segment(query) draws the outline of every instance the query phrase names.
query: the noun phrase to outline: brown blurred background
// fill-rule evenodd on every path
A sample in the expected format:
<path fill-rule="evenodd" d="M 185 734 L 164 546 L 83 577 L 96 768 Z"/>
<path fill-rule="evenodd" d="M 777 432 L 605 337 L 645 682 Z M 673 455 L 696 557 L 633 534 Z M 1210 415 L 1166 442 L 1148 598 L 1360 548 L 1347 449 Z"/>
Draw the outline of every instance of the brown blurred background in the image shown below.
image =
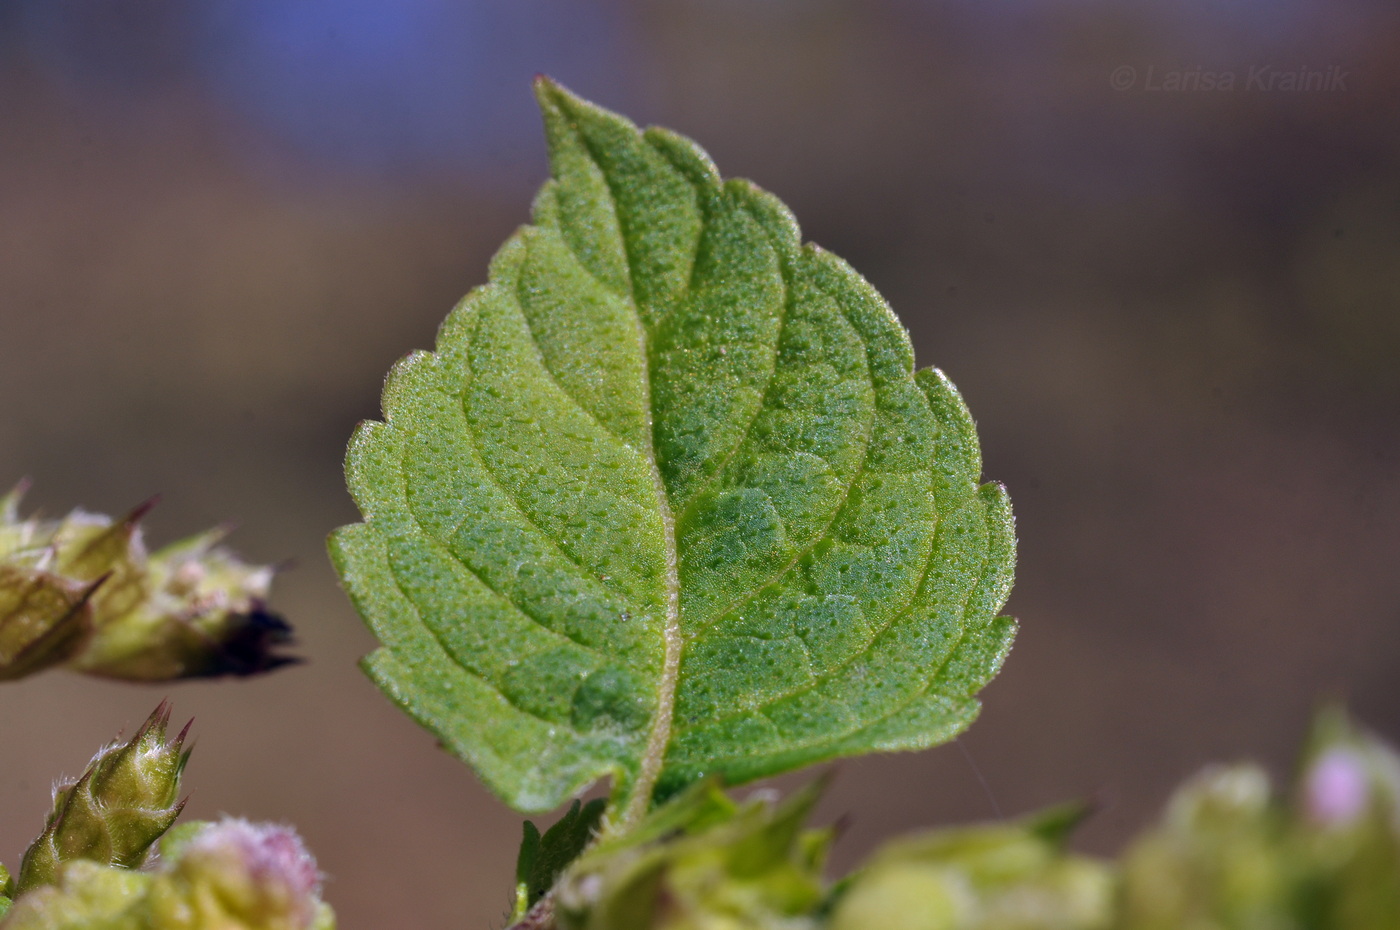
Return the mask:
<path fill-rule="evenodd" d="M 1158 809 L 1171 785 L 1207 760 L 1258 757 L 1283 776 L 1316 701 L 1341 696 L 1380 733 L 1400 738 L 1400 431 L 1400 8 L 1361 0 L 935 3 L 922 0 L 488 3 L 471 0 L 3 0 L 0 12 L 0 484 L 33 475 L 31 505 L 56 514 L 76 504 L 112 513 L 161 492 L 148 532 L 157 543 L 232 518 L 244 555 L 298 563 L 280 579 L 274 604 L 298 624 L 308 665 L 255 681 L 137 688 L 53 674 L 0 688 L 0 857 L 11 864 L 41 825 L 53 776 L 76 773 L 98 744 L 138 722 L 165 694 L 197 722 L 190 814 L 295 820 L 320 858 L 345 929 L 500 926 L 520 822 L 376 693 L 353 664 L 373 645 L 337 588 L 322 547 L 326 531 L 355 518 L 338 470 L 354 422 L 375 415 L 381 376 L 407 350 L 430 345 L 436 324 L 518 222 L 546 168 L 528 78 L 543 70 L 602 103 L 698 137 L 727 174 L 749 176 L 790 202 L 810 238 L 845 256 L 887 295 L 912 332 L 921 363 L 941 365 L 962 388 L 983 430 L 987 474 L 1008 484 L 1020 519 L 1020 641 L 962 747 L 847 762 L 823 812 L 851 817 L 837 863 L 845 868 L 890 832 L 1096 794 L 1106 806 L 1082 834 L 1084 847 L 1107 852 Z"/>

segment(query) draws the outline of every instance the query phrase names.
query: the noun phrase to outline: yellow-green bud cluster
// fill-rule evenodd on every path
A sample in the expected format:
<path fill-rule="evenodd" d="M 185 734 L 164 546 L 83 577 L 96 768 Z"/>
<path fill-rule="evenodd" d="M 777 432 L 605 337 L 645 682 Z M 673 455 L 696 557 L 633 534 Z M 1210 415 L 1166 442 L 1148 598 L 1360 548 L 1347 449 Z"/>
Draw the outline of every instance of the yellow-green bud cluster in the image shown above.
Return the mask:
<path fill-rule="evenodd" d="M 527 915 L 518 925 L 558 926 L 564 930 L 740 930 L 744 928 L 803 930 L 820 926 L 818 914 L 826 895 L 820 873 L 833 832 L 805 828 L 805 822 L 820 792 L 820 785 L 810 786 L 779 805 L 760 797 L 737 805 L 712 784 L 703 783 L 655 812 L 634 831 L 613 842 L 604 841 L 582 856 L 566 873 L 552 895 L 539 905 L 553 910 L 554 924 L 540 923 L 541 914 Z"/>
<path fill-rule="evenodd" d="M 1208 769 L 1176 792 L 1161 823 L 1132 844 L 1122 863 L 1122 912 L 1115 930 L 1175 930 L 1186 927 L 1358 930 L 1388 930 L 1400 927 L 1400 759 L 1389 747 L 1359 731 L 1337 710 L 1320 714 L 1292 799 L 1276 798 L 1265 773 L 1252 765 Z"/>
<path fill-rule="evenodd" d="M 320 876 L 315 863 L 294 831 L 285 827 L 229 819 L 216 823 L 194 823 L 171 832 L 161 844 L 161 858 L 153 870 L 135 872 L 85 861 L 70 862 L 61 869 L 57 883 L 31 892 L 18 900 L 4 923 L 5 930 L 334 930 L 334 914 L 320 898 Z"/>
<path fill-rule="evenodd" d="M 264 607 L 274 573 L 272 567 L 247 565 L 218 544 L 225 531 L 217 529 L 148 554 L 139 524 L 149 504 L 118 520 L 77 510 L 60 520 L 21 519 L 17 510 L 23 486 L 0 500 L 0 680 L 22 677 L 50 667 L 65 666 L 91 675 L 144 681 L 263 672 L 292 661 L 272 651 L 290 640 L 290 627 Z"/>
<path fill-rule="evenodd" d="M 1211 767 L 1189 781 L 1174 795 L 1159 823 L 1140 836 L 1117 863 L 1072 853 L 1065 842 L 1086 808 L 1068 805 L 1019 822 L 948 829 L 897 840 L 881 849 L 858 872 L 831 887 L 821 883 L 820 867 L 830 833 L 801 826 L 817 792 L 811 788 L 782 805 L 733 803 L 712 785 L 702 785 L 655 811 L 628 835 L 602 838 L 569 866 L 551 892 L 515 914 L 517 930 L 997 930 L 1397 930 L 1400 926 L 1400 756 L 1334 711 L 1320 715 L 1291 797 L 1279 797 L 1262 769 L 1248 765 Z"/>
<path fill-rule="evenodd" d="M 1077 817 L 1056 811 L 1020 824 L 977 826 L 933 832 L 895 842 L 880 851 L 839 896 L 828 926 L 832 930 L 1048 930 L 1107 930 L 1111 925 L 1114 885 L 1112 872 L 1098 861 L 1068 853 L 1063 847 L 1064 836 Z"/>
<path fill-rule="evenodd" d="M 53 807 L 43 831 L 24 854 L 16 886 L 19 895 L 56 881 L 63 864 L 81 859 L 132 870 L 142 864 L 150 847 L 172 826 L 184 804 L 178 798 L 181 774 L 189 754 L 182 747 L 189 726 L 169 741 L 165 736 L 171 710 L 164 701 L 129 741 L 114 743 L 99 751 L 78 780 L 55 787 Z"/>
<path fill-rule="evenodd" d="M 3 918 L 8 911 L 12 904 L 13 883 L 12 878 L 7 868 L 2 864 L 0 864 L 0 918 Z"/>

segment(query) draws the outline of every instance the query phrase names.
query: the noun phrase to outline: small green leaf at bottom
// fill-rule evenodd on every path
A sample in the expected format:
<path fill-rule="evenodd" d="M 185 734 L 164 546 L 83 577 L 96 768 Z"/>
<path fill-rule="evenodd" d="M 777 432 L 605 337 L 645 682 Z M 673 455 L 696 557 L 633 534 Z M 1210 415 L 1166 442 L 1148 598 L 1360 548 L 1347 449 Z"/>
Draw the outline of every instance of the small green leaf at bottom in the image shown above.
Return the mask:
<path fill-rule="evenodd" d="M 523 838 L 517 862 L 517 903 L 513 919 L 518 920 L 546 894 L 567 866 L 583 852 L 599 827 L 606 805 L 604 799 L 594 799 L 583 805 L 576 799 L 565 815 L 542 835 L 528 819 L 523 825 Z"/>

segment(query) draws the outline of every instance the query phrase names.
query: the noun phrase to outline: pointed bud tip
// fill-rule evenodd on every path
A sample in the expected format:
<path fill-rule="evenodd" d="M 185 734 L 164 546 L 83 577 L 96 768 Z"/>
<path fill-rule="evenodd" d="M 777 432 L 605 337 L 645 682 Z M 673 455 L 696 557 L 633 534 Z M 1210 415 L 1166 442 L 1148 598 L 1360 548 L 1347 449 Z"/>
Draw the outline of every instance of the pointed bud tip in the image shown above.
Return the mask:
<path fill-rule="evenodd" d="M 81 592 L 78 607 L 88 602 L 106 582 L 110 580 L 114 574 L 111 570 L 101 574 L 97 577 Z"/>
<path fill-rule="evenodd" d="M 168 725 L 173 706 L 169 698 L 163 698 L 144 726 L 146 730 L 157 730 L 163 735 Z"/>
<path fill-rule="evenodd" d="M 127 528 L 135 527 L 152 510 L 161 502 L 161 495 L 156 494 L 135 506 L 123 519 L 122 524 Z"/>
<path fill-rule="evenodd" d="M 7 494 L 0 498 L 0 517 L 8 521 L 14 521 L 18 519 L 18 506 L 31 488 L 32 482 L 29 477 L 21 477 Z"/>

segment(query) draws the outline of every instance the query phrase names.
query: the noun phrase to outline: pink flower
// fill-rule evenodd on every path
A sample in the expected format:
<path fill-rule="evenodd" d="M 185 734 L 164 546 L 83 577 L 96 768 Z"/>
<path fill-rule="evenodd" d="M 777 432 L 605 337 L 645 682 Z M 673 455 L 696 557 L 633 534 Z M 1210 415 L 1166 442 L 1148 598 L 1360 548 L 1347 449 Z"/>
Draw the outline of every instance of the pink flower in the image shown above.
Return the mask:
<path fill-rule="evenodd" d="M 1339 747 L 1328 750 L 1310 768 L 1304 781 L 1304 803 L 1307 814 L 1315 822 L 1324 826 L 1346 826 L 1353 822 L 1364 812 L 1370 801 L 1370 781 L 1365 761 L 1353 750 Z"/>
<path fill-rule="evenodd" d="M 293 828 L 274 824 L 255 824 L 243 819 L 227 818 L 202 831 L 192 840 L 182 856 L 181 867 L 215 880 L 221 890 L 220 897 L 237 912 L 256 916 L 264 922 L 289 918 L 295 927 L 309 927 L 315 919 L 322 877 L 314 860 Z"/>

